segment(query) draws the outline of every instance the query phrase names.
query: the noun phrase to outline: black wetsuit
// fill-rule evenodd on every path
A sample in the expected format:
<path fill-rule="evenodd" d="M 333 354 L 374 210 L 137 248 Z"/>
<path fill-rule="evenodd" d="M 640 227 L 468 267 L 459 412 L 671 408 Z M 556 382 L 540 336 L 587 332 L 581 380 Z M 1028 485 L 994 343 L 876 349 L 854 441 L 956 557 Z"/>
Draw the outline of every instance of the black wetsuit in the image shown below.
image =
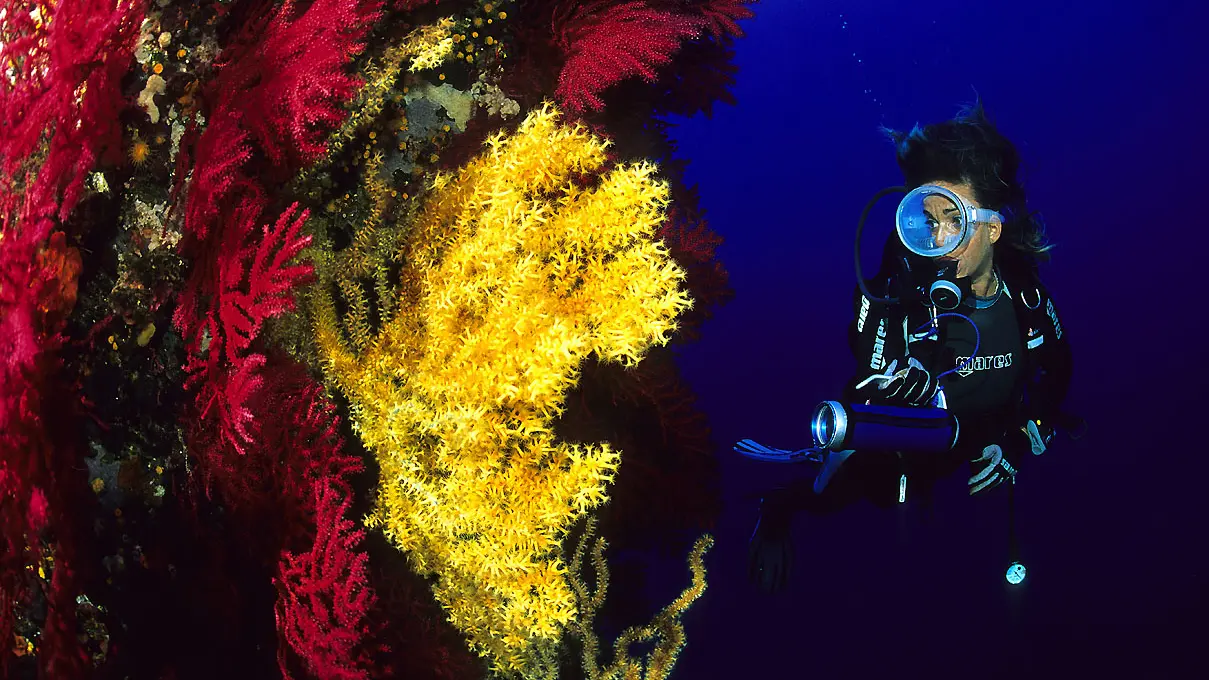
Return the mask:
<path fill-rule="evenodd" d="M 963 305 L 957 310 L 978 324 L 981 337 L 977 356 L 962 369 L 941 379 L 948 407 L 959 419 L 961 430 L 958 447 L 946 454 L 902 454 L 892 451 L 860 451 L 851 455 L 820 494 L 812 490 L 813 475 L 807 475 L 764 497 L 765 518 L 779 524 L 771 515 L 780 515 L 782 521 L 795 512 L 827 513 L 866 497 L 882 507 L 896 503 L 904 474 L 916 494 L 929 492 L 934 482 L 963 468 L 987 445 L 1015 435 L 1028 420 L 1039 420 L 1052 426 L 1069 420 L 1060 409 L 1069 387 L 1072 369 L 1071 349 L 1050 295 L 1033 271 L 1015 272 L 1000 270 L 1003 287 L 991 300 L 978 301 L 978 308 Z M 848 333 L 858 370 L 845 389 L 844 399 L 855 404 L 877 399 L 876 389 L 855 387 L 872 374 L 883 373 L 888 363 L 897 358 L 901 367 L 908 356 L 917 358 L 934 377 L 958 365 L 970 357 L 975 333 L 967 321 L 954 317 L 939 318 L 939 333 L 912 335 L 912 331 L 926 325 L 935 311 L 921 305 L 882 305 L 866 298 L 858 289 L 855 294 L 855 315 Z M 889 277 L 869 284 L 871 294 L 885 296 L 892 285 Z M 1018 454 L 1020 447 L 1003 447 L 1017 468 L 1023 462 Z"/>
<path fill-rule="evenodd" d="M 971 299 L 958 310 L 973 322 L 973 326 L 963 320 L 948 317 L 945 353 L 950 356 L 948 365 L 936 366 L 941 372 L 956 370 L 940 379 L 950 410 L 960 419 L 1010 410 L 1017 388 L 1016 384 L 1023 375 L 1022 343 L 1018 333 L 1018 323 L 1009 292 L 1001 284 L 990 299 Z"/>

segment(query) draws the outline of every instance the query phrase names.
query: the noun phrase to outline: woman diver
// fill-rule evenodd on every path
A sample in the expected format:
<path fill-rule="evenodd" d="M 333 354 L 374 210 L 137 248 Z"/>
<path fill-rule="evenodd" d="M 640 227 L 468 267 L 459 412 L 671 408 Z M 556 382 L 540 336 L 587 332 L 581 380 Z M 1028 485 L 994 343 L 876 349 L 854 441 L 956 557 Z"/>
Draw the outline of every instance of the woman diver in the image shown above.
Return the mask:
<path fill-rule="evenodd" d="M 970 496 L 982 496 L 1003 485 L 1010 491 L 1024 459 L 1044 451 L 1056 431 L 1077 422 L 1061 410 L 1072 375 L 1071 349 L 1053 301 L 1039 277 L 1038 267 L 1050 250 L 1041 220 L 1026 209 L 1025 192 L 1018 180 L 1019 157 L 1014 145 L 993 126 L 979 103 L 950 120 L 905 132 L 885 131 L 894 144 L 906 186 L 892 189 L 907 192 L 896 212 L 897 231 L 886 243 L 879 272 L 866 281 L 859 276 L 848 340 L 858 366 L 842 397 L 850 409 L 834 401 L 827 433 L 820 434 L 820 415 L 815 418 L 816 445 L 809 458 L 823 464 L 816 478 L 773 490 L 761 500 L 758 522 L 750 542 L 750 577 L 766 592 L 782 588 L 792 567 L 791 518 L 796 513 L 829 514 L 864 498 L 884 507 L 905 500 L 906 485 L 928 492 L 936 481 L 966 467 Z M 908 447 L 853 445 L 853 431 L 834 438 L 836 419 L 857 418 L 856 408 L 885 408 L 887 413 L 925 413 L 943 409 L 953 416 L 953 437 L 940 450 L 920 451 Z M 744 439 L 735 450 L 764 460 L 795 452 L 777 451 Z"/>

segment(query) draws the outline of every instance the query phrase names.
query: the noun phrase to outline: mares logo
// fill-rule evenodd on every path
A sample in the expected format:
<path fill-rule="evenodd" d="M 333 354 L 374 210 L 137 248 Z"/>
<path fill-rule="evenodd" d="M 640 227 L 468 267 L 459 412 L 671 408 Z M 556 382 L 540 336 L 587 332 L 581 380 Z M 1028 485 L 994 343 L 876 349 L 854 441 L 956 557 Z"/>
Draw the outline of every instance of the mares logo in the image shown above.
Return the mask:
<path fill-rule="evenodd" d="M 967 377 L 977 371 L 981 371 L 1003 369 L 1012 366 L 1013 362 L 1013 353 L 1010 352 L 1005 354 L 990 356 L 976 356 L 971 362 L 969 357 L 957 357 L 956 364 L 958 368 L 957 373 L 963 377 Z M 969 362 L 967 366 L 965 362 Z"/>
<path fill-rule="evenodd" d="M 1047 303 L 1046 310 L 1054 326 L 1056 339 L 1061 339 L 1063 331 L 1051 298 Z"/>
<path fill-rule="evenodd" d="M 874 343 L 874 353 L 870 361 L 870 367 L 875 370 L 882 370 L 884 363 L 884 357 L 883 357 L 886 335 L 886 319 L 882 318 L 879 323 Z"/>
<path fill-rule="evenodd" d="M 858 333 L 862 332 L 866 321 L 868 312 L 870 308 L 870 300 L 862 295 L 861 304 L 858 316 L 857 325 L 857 331 Z"/>

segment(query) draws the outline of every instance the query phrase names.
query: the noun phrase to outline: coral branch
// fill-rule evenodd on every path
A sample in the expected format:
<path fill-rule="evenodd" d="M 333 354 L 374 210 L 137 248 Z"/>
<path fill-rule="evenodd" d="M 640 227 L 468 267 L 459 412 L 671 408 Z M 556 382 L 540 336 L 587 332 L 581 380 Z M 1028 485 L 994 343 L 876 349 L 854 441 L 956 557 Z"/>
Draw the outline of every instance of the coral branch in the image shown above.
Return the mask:
<path fill-rule="evenodd" d="M 324 153 L 327 134 L 347 116 L 341 105 L 357 91 L 361 81 L 343 70 L 348 61 L 363 50 L 365 36 L 380 16 L 381 0 L 314 0 L 301 11 L 296 0 L 286 0 L 263 27 L 254 23 L 245 24 L 245 32 L 233 41 L 239 47 L 219 60 L 220 74 L 212 85 L 217 101 L 216 110 L 239 113 L 243 125 L 274 169 L 289 172 L 318 158 Z"/>
<path fill-rule="evenodd" d="M 754 4 L 756 0 L 702 0 L 698 6 L 702 14 L 708 21 L 707 28 L 714 37 L 719 38 L 728 35 L 735 38 L 744 37 L 744 33 L 736 21 L 753 18 L 755 13 L 746 5 Z"/>
<path fill-rule="evenodd" d="M 599 643 L 593 628 L 595 617 L 604 603 L 609 583 L 609 570 L 604 555 L 607 544 L 604 538 L 596 535 L 596 519 L 589 518 L 569 562 L 570 579 L 581 617 L 569 627 L 582 644 L 582 660 L 585 677 L 590 680 L 665 680 L 670 674 L 685 643 L 683 626 L 679 619 L 707 588 L 704 561 L 705 554 L 714 544 L 714 538 L 706 533 L 696 540 L 687 558 L 693 581 L 674 601 L 665 607 L 647 625 L 627 628 L 615 642 L 615 659 L 603 669 L 598 665 Z M 584 579 L 584 555 L 590 543 L 595 587 L 590 590 Z M 632 656 L 630 650 L 633 645 L 654 642 L 654 648 L 643 657 Z"/>
<path fill-rule="evenodd" d="M 183 290 L 175 319 L 187 339 L 190 353 L 186 369 L 189 373 L 188 386 L 201 385 L 198 401 L 203 421 L 209 415 L 222 440 L 240 452 L 253 438 L 248 429 L 254 415 L 245 407 L 261 384 L 255 373 L 264 364 L 264 356 L 246 353 L 265 320 L 294 308 L 292 289 L 304 282 L 312 270 L 309 264 L 287 264 L 311 241 L 309 236 L 300 237 L 298 232 L 307 215 L 306 210 L 295 217 L 296 204 L 287 209 L 272 227 L 265 227 L 262 238 L 251 243 L 243 242 L 242 235 L 255 231 L 247 221 L 256 213 L 255 208 L 242 211 L 243 224 L 228 225 L 214 264 L 202 262 L 217 270 L 217 276 L 205 276 L 210 267 L 196 271 Z M 208 310 L 201 307 L 201 299 L 217 300 Z"/>
<path fill-rule="evenodd" d="M 345 452 L 334 404 L 323 393 L 323 388 L 312 380 L 302 365 L 280 357 L 266 363 L 261 355 L 250 355 L 243 363 L 253 362 L 258 389 L 241 404 L 249 430 L 225 434 L 215 441 L 213 418 L 202 422 L 194 442 L 197 449 L 206 452 L 199 462 L 208 487 L 214 490 L 263 556 L 275 556 L 278 550 L 306 545 L 313 535 L 315 522 L 314 485 L 323 481 L 345 497 L 351 495 L 350 477 L 363 469 L 360 458 Z M 231 442 L 231 435 L 246 435 L 238 447 Z M 244 442 L 255 441 L 254 449 Z"/>
<path fill-rule="evenodd" d="M 287 264 L 311 242 L 311 236 L 300 236 L 299 232 L 309 213 L 305 210 L 295 215 L 298 206 L 296 202 L 280 215 L 272 227 L 265 227 L 250 263 L 240 256 L 222 258 L 219 262 L 220 302 L 218 313 L 228 359 L 234 363 L 247 350 L 266 319 L 294 309 L 292 289 L 304 283 L 313 270 L 310 264 Z"/>
<path fill-rule="evenodd" d="M 86 172 L 93 167 L 102 150 L 120 148 L 119 114 L 123 106 L 119 80 L 128 71 L 144 4 L 127 0 L 64 0 L 53 5 L 31 0 L 10 0 L 0 5 L 4 17 L 0 35 L 0 63 L 13 70 L 0 80 L 0 109 L 11 117 L 0 141 L 0 170 L 7 177 L 21 176 L 20 167 L 45 142 L 47 151 L 33 184 L 24 188 L 29 203 L 43 209 L 58 205 L 57 218 L 65 221 L 78 200 Z"/>
<path fill-rule="evenodd" d="M 699 36 L 706 22 L 702 17 L 679 13 L 676 9 L 656 0 L 634 0 L 617 4 L 608 0 L 598 0 L 576 5 L 556 21 L 555 31 L 566 58 L 555 94 L 564 105 L 575 111 L 603 108 L 604 103 L 599 94 L 611 86 L 635 75 L 652 82 L 657 78 L 656 67 L 667 64 L 685 40 Z"/>
<path fill-rule="evenodd" d="M 277 606 L 277 625 L 282 644 L 279 650 L 279 663 L 284 676 L 290 677 L 286 645 L 300 658 L 314 677 L 347 680 L 369 677 L 367 659 L 359 652 L 366 629 L 366 615 L 375 600 L 366 585 L 366 554 L 356 551 L 364 531 L 352 531 L 353 523 L 343 517 L 351 504 L 336 491 L 321 481 L 314 485 L 315 505 L 317 512 L 317 533 L 311 551 L 301 554 L 283 553 L 279 575 L 275 580 L 279 595 Z"/>

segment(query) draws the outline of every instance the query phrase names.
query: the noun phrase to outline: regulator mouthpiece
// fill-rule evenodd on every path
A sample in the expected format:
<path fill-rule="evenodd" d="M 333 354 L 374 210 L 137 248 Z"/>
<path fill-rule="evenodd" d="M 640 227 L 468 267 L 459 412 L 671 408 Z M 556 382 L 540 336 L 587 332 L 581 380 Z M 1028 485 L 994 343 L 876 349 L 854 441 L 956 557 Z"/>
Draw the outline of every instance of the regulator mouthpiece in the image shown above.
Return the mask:
<path fill-rule="evenodd" d="M 942 311 L 951 311 L 956 309 L 970 292 L 969 288 L 970 282 L 968 278 L 962 279 L 957 278 L 957 262 L 943 262 L 937 266 L 936 277 L 928 287 L 928 296 L 932 304 Z"/>

